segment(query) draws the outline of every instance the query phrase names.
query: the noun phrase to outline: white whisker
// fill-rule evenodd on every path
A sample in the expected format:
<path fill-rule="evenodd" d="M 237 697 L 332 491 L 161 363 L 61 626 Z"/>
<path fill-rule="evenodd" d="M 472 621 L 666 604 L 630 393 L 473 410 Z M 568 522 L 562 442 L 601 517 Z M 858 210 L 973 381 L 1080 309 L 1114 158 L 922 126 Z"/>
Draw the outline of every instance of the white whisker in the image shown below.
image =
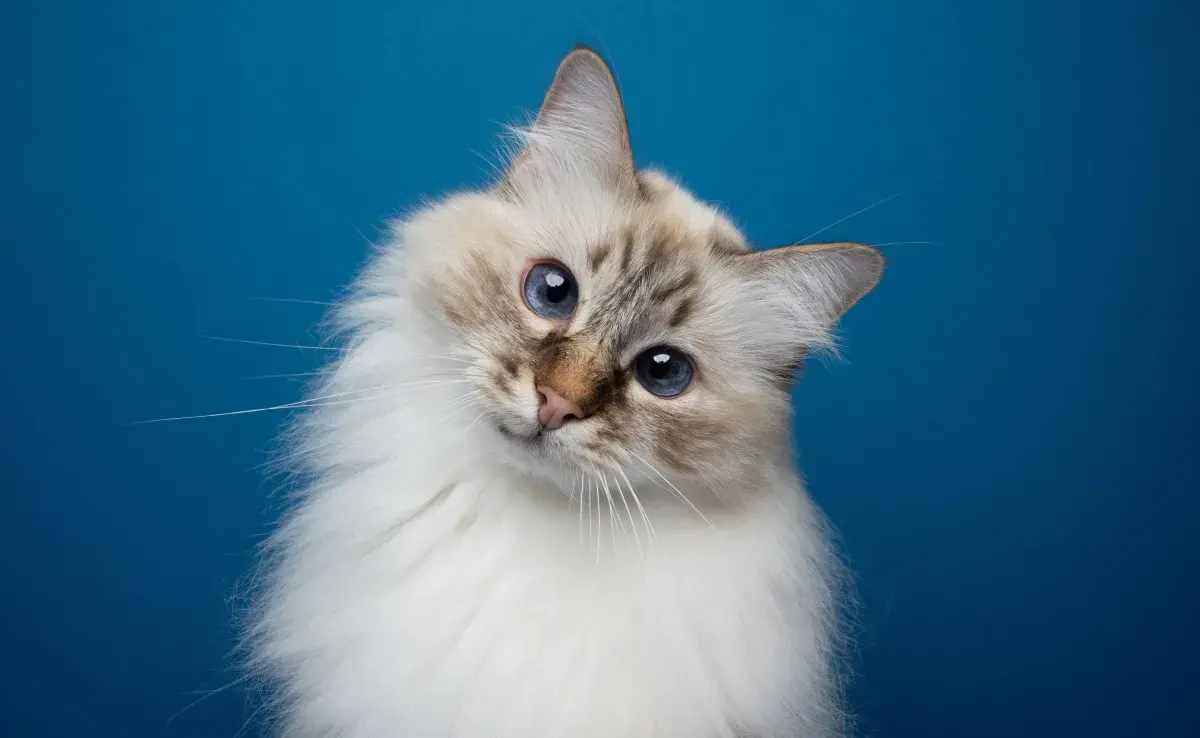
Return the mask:
<path fill-rule="evenodd" d="M 456 397 L 435 410 L 434 413 L 445 411 L 469 403 L 483 394 L 482 390 L 474 390 L 463 395 Z"/>
<path fill-rule="evenodd" d="M 628 452 L 635 458 L 639 460 L 651 471 L 663 480 L 679 498 L 687 504 L 715 531 L 715 526 L 678 488 L 649 462 L 631 450 Z"/>
<path fill-rule="evenodd" d="M 615 512 L 614 503 L 610 489 L 605 479 L 598 469 L 595 469 L 599 481 L 602 486 L 608 505 L 610 528 L 613 546 L 614 560 L 617 558 L 618 552 L 616 536 L 616 532 L 618 519 Z M 623 521 L 621 524 L 622 531 L 624 531 Z M 628 534 L 626 531 L 625 535 L 628 539 Z"/>
<path fill-rule="evenodd" d="M 404 392 L 417 390 L 445 384 L 459 384 L 468 380 L 430 380 L 426 381 L 399 383 L 309 398 L 273 406 L 216 413 L 162 418 L 123 423 L 122 426 L 132 426 L 184 420 L 203 419 L 251 414 L 265 412 L 342 404 L 342 402 L 328 403 L 318 402 L 322 400 L 370 392 L 396 387 L 406 387 L 410 389 L 361 399 L 376 399 L 381 396 L 390 396 Z"/>
<path fill-rule="evenodd" d="M 586 480 L 586 472 L 582 472 L 587 483 L 586 493 L 587 497 L 588 527 L 588 537 L 589 549 L 592 541 L 592 508 L 591 487 L 590 480 Z"/>
<path fill-rule="evenodd" d="M 290 348 L 304 350 L 312 350 L 329 351 L 345 353 L 350 350 L 342 347 L 321 346 L 267 342 L 233 338 L 204 335 L 200 335 L 202 339 L 222 342 L 260 346 L 271 347 Z"/>
<path fill-rule="evenodd" d="M 245 377 L 241 378 L 244 381 L 269 379 L 284 378 L 299 378 L 320 376 L 324 373 L 317 370 L 313 372 L 306 372 L 258 375 Z"/>
<path fill-rule="evenodd" d="M 657 534 L 640 500 L 632 483 L 625 472 L 622 467 L 618 464 L 617 469 L 623 478 L 631 493 L 644 521 L 648 531 L 648 535 L 653 540 L 657 540 Z"/>
<path fill-rule="evenodd" d="M 624 525 L 624 520 L 620 518 L 619 513 L 615 507 L 615 499 L 609 486 L 606 475 L 596 468 L 596 472 L 599 477 L 609 504 L 610 512 L 610 517 L 614 523 L 620 527 L 622 533 L 626 538 L 628 542 L 632 543 L 629 534 Z M 616 553 L 615 534 L 615 526 L 614 529 L 614 553 Z"/>
<path fill-rule="evenodd" d="M 595 503 L 594 505 L 596 514 L 596 564 L 598 567 L 600 560 L 600 541 L 602 533 L 601 524 L 602 519 L 600 513 L 600 504 L 599 487 L 594 478 L 590 480 L 590 486 L 594 495 Z"/>
<path fill-rule="evenodd" d="M 615 474 L 613 482 L 625 508 L 632 528 L 637 547 L 639 552 L 639 556 L 644 557 L 644 551 L 641 544 L 635 521 L 632 516 L 632 510 L 628 502 L 619 480 Z"/>
<path fill-rule="evenodd" d="M 484 416 L 488 414 L 488 412 L 485 408 L 463 431 L 464 434 L 470 431 Z"/>
<path fill-rule="evenodd" d="M 335 303 L 303 299 L 287 298 L 261 297 L 254 297 L 249 298 L 256 301 L 281 303 L 300 304 L 330 307 L 336 307 Z"/>
<path fill-rule="evenodd" d="M 444 416 L 433 425 L 438 425 L 452 417 L 466 410 L 476 407 L 476 403 L 475 401 L 476 395 L 470 394 L 463 397 L 468 398 L 468 401 L 461 403 L 461 406 Z"/>
<path fill-rule="evenodd" d="M 796 243 L 803 244 L 812 238 L 840 224 L 872 209 L 888 202 L 904 193 L 901 191 L 888 196 L 877 202 L 852 213 L 810 234 Z"/>
<path fill-rule="evenodd" d="M 889 242 L 873 244 L 876 247 L 882 247 L 902 245 L 932 245 L 949 246 L 950 244 L 946 242 L 936 241 L 896 241 L 894 242 Z"/>
<path fill-rule="evenodd" d="M 579 496 L 578 503 L 579 507 L 578 514 L 579 519 L 578 530 L 578 541 L 582 545 L 583 533 L 583 498 L 582 475 L 577 479 L 573 477 L 572 484 L 572 493 L 573 497 L 577 484 L 579 489 Z"/>

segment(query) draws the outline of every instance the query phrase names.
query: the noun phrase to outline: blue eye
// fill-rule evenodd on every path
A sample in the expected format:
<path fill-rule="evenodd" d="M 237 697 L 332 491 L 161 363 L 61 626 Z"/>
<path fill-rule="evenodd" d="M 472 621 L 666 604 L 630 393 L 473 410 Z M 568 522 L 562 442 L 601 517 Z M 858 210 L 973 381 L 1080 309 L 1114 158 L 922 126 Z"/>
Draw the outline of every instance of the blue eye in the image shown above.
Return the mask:
<path fill-rule="evenodd" d="M 572 274 L 564 267 L 558 264 L 549 262 L 541 262 L 530 267 L 526 274 L 523 286 L 524 299 L 529 308 L 538 315 L 551 320 L 562 320 L 571 316 L 578 300 L 578 287 Z"/>
<path fill-rule="evenodd" d="M 667 398 L 679 395 L 690 385 L 694 371 L 693 364 L 687 355 L 674 348 L 660 346 L 649 349 L 638 356 L 635 363 L 635 373 L 638 380 L 647 391 L 659 397 Z"/>

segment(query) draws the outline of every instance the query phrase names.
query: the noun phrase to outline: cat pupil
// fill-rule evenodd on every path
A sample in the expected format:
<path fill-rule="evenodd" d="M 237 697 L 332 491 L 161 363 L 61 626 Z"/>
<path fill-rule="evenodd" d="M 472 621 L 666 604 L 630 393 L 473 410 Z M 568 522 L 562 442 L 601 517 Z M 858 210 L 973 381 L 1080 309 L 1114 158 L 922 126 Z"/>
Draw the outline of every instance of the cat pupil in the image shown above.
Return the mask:
<path fill-rule="evenodd" d="M 553 303 L 560 303 L 567 297 L 569 290 L 567 286 L 565 278 L 560 274 L 555 272 L 551 272 L 546 275 L 545 281 L 547 285 L 546 298 Z"/>
<path fill-rule="evenodd" d="M 651 373 L 655 379 L 663 379 L 668 377 L 671 373 L 671 358 L 669 354 L 662 353 L 654 356 L 652 360 Z"/>

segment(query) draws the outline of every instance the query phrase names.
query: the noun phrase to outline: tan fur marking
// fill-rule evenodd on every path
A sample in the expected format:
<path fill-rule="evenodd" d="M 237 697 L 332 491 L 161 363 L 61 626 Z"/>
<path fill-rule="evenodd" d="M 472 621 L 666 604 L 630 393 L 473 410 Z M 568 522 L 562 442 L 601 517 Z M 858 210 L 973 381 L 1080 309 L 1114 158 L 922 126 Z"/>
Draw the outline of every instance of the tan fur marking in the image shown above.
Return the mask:
<path fill-rule="evenodd" d="M 604 242 L 590 251 L 589 256 L 589 263 L 590 267 L 593 272 L 598 271 L 611 252 L 612 248 L 610 243 Z"/>
<path fill-rule="evenodd" d="M 538 383 L 548 386 L 589 413 L 593 412 L 598 405 L 601 386 L 608 375 L 607 360 L 602 357 L 599 347 L 591 343 L 562 340 L 556 346 L 548 364 L 537 378 Z"/>
<path fill-rule="evenodd" d="M 692 310 L 692 303 L 691 299 L 684 298 L 676 308 L 669 322 L 670 328 L 676 328 L 683 324 L 689 316 Z"/>
<path fill-rule="evenodd" d="M 697 284 L 698 276 L 695 271 L 689 271 L 681 277 L 670 284 L 659 288 L 652 293 L 651 299 L 656 302 L 661 302 L 681 291 L 688 290 Z"/>
<path fill-rule="evenodd" d="M 565 398 L 583 406 L 590 399 L 594 385 L 593 374 L 590 367 L 583 362 L 563 362 L 556 365 L 548 378 L 548 384 Z"/>
<path fill-rule="evenodd" d="M 634 247 L 635 237 L 632 228 L 626 227 L 623 232 L 622 237 L 622 248 L 620 268 L 623 273 L 627 273 L 630 268 Z"/>

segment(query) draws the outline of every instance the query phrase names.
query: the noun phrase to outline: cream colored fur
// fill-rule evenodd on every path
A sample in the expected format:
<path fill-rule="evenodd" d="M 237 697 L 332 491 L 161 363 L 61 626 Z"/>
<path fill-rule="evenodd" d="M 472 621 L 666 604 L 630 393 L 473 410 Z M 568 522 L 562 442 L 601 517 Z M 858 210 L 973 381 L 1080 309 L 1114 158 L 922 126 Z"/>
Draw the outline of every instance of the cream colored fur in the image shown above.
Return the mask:
<path fill-rule="evenodd" d="M 734 226 L 662 175 L 634 170 L 618 94 L 606 67 L 593 53 L 580 49 L 565 59 L 541 113 L 497 188 L 448 197 L 398 224 L 336 315 L 346 349 L 328 371 L 293 435 L 289 466 L 304 482 L 295 507 L 269 542 L 246 636 L 250 670 L 264 685 L 280 736 L 361 738 L 678 738 L 836 736 L 845 729 L 838 676 L 840 576 L 822 525 L 791 464 L 788 389 L 777 378 L 809 349 L 829 345 L 833 320 L 877 280 L 881 262 L 872 250 L 852 246 L 752 255 Z M 524 263 L 553 258 L 577 275 L 582 301 L 565 335 L 579 341 L 600 323 L 622 339 L 598 346 L 618 370 L 649 345 L 668 342 L 696 358 L 697 380 L 682 396 L 664 401 L 629 380 L 619 408 L 563 426 L 533 452 L 499 433 L 498 426 L 536 431 L 535 363 L 523 362 L 508 376 L 505 358 L 557 329 L 521 304 L 519 277 Z M 686 322 L 671 329 L 649 296 L 657 284 L 690 272 L 698 276 Z M 644 286 L 618 308 L 599 312 L 600 298 L 633 280 Z M 593 271 L 599 248 L 635 242 L 624 272 L 615 251 Z"/>

